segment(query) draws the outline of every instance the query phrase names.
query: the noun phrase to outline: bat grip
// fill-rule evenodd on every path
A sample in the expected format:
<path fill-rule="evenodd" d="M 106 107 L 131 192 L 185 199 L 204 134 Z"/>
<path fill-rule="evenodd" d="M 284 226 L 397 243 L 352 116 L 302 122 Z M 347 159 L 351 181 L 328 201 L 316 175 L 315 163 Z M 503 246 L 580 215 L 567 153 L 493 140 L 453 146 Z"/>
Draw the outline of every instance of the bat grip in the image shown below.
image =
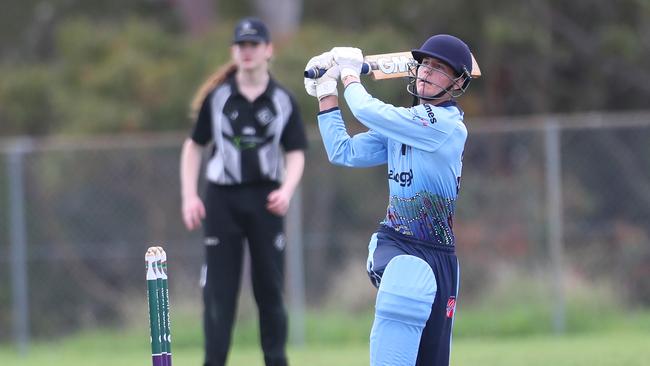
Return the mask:
<path fill-rule="evenodd" d="M 327 71 L 327 69 L 320 68 L 316 67 L 311 68 L 304 71 L 304 77 L 306 78 L 313 79 L 317 79 L 323 76 Z M 363 75 L 372 73 L 371 72 L 371 67 L 369 63 L 364 63 L 362 64 L 361 73 Z"/>

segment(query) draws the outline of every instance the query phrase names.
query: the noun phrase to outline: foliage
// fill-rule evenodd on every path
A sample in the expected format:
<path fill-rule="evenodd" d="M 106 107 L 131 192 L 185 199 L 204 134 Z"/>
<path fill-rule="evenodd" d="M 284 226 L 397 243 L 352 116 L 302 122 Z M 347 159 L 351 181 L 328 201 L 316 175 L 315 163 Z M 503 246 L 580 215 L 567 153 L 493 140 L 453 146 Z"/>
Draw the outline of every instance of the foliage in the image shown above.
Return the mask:
<path fill-rule="evenodd" d="M 53 113 L 54 107 L 50 98 L 54 84 L 54 75 L 46 70 L 34 65 L 26 65 L 21 67 L 9 68 L 1 68 L 2 82 L 0 86 L 0 119 L 2 123 L 0 130 L 0 135 L 37 134 L 45 134 L 49 132 L 49 121 Z"/>
<path fill-rule="evenodd" d="M 89 134 L 144 131 L 190 129 L 187 117 L 188 104 L 196 88 L 206 77 L 229 57 L 230 24 L 223 25 L 201 39 L 193 40 L 167 32 L 155 23 L 129 17 L 121 23 L 93 22 L 76 17 L 60 25 L 56 34 L 57 63 L 29 64 L 22 67 L 7 67 L 0 72 L 7 75 L 0 89 L 0 104 L 7 107 L 0 109 L 0 117 L 9 122 L 0 129 L 0 134 L 10 135 L 19 134 Z M 332 35 L 326 44 L 318 40 L 326 30 L 319 26 L 306 28 L 301 36 L 278 44 L 273 69 L 274 75 L 294 91 L 307 115 L 314 115 L 315 103 L 302 90 L 301 70 L 308 55 L 321 52 L 345 41 L 345 32 Z M 390 51 L 383 44 L 402 43 L 398 35 L 389 29 L 379 30 L 357 40 L 377 52 Z M 375 89 L 379 96 L 388 98 L 403 95 L 403 89 L 395 90 L 390 83 L 384 83 Z"/>
<path fill-rule="evenodd" d="M 644 100 L 648 99 L 650 70 L 647 63 L 650 47 L 641 37 L 645 32 L 650 15 L 647 1 L 626 0 L 616 2 L 579 0 L 575 1 L 534 0 L 522 2 L 507 0 L 480 2 L 465 0 L 450 2 L 419 2 L 399 5 L 395 2 L 362 0 L 355 4 L 365 12 L 340 12 L 336 9 L 346 9 L 345 0 L 334 0 L 326 2 L 305 1 L 305 15 L 307 19 L 318 19 L 334 27 L 342 27 L 357 32 L 368 32 L 371 25 L 390 24 L 408 39 L 406 45 L 417 46 L 430 34 L 449 33 L 457 35 L 466 40 L 475 53 L 484 75 L 470 93 L 480 99 L 480 114 L 502 115 L 593 110 L 647 108 Z"/>
<path fill-rule="evenodd" d="M 428 35 L 442 32 L 455 34 L 468 41 L 479 61 L 485 77 L 475 82 L 470 93 L 463 98 L 463 105 L 470 114 L 496 114 L 566 112 L 582 110 L 643 108 L 648 97 L 650 71 L 646 62 L 650 50 L 640 37 L 650 14 L 645 2 L 626 0 L 614 6 L 605 2 L 594 4 L 585 0 L 569 2 L 550 1 L 474 3 L 467 0 L 443 3 L 420 3 L 398 6 L 393 3 L 364 0 L 355 5 L 368 10 L 360 13 L 335 11 L 345 7 L 343 0 L 333 0 L 327 3 L 304 1 L 304 22 L 300 31 L 287 40 L 278 40 L 274 70 L 279 78 L 294 90 L 304 111 L 314 112 L 314 104 L 303 92 L 299 73 L 308 57 L 337 45 L 356 45 L 371 53 L 405 50 L 419 46 Z M 14 9 L 19 18 L 30 19 L 30 6 L 35 13 L 53 13 L 51 22 L 43 32 L 47 34 L 48 51 L 41 57 L 29 56 L 30 41 L 16 47 L 14 53 L 6 52 L 0 74 L 3 82 L 0 86 L 0 135 L 67 133 L 88 133 L 186 128 L 187 102 L 202 79 L 227 58 L 232 20 L 251 10 L 251 4 L 219 4 L 223 20 L 202 38 L 191 38 L 178 27 L 178 10 L 163 2 L 143 4 L 97 1 L 90 7 L 81 2 L 54 2 L 45 10 L 28 1 Z M 369 83 L 377 95 L 399 104 L 408 103 L 402 81 Z M 588 8 L 592 15 L 588 17 L 579 16 Z M 10 21 L 8 27 L 19 27 Z"/>

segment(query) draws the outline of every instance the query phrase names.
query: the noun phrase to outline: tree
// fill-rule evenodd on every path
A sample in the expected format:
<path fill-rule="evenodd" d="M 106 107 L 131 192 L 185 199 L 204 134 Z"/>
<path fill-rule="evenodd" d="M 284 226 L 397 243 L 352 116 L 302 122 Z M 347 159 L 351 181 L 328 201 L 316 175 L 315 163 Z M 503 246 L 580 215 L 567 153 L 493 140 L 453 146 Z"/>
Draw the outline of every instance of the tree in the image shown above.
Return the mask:
<path fill-rule="evenodd" d="M 296 32 L 301 22 L 303 0 L 277 0 L 273 1 L 263 0 L 254 0 L 254 7 L 256 12 L 268 25 L 276 41 L 282 42 L 282 40 L 287 38 Z"/>
<path fill-rule="evenodd" d="M 214 0 L 176 0 L 171 2 L 177 7 L 186 28 L 191 35 L 198 36 L 203 34 L 214 24 L 217 19 L 217 14 L 215 11 L 218 1 Z"/>

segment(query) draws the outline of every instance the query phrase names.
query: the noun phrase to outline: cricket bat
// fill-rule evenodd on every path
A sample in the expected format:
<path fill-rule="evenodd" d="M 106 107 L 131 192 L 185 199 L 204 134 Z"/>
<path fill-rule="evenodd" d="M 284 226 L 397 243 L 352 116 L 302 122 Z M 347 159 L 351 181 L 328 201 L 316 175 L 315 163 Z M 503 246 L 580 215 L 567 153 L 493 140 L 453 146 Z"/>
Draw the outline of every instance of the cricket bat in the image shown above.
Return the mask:
<path fill-rule="evenodd" d="M 377 80 L 407 77 L 410 65 L 416 63 L 412 56 L 411 52 L 401 52 L 369 55 L 364 58 L 364 63 L 362 66 L 361 74 L 366 75 L 370 75 L 373 80 Z M 304 77 L 314 79 L 320 78 L 328 70 L 315 67 L 304 71 Z M 477 78 L 481 76 L 481 71 L 472 53 L 472 67 L 471 78 Z"/>

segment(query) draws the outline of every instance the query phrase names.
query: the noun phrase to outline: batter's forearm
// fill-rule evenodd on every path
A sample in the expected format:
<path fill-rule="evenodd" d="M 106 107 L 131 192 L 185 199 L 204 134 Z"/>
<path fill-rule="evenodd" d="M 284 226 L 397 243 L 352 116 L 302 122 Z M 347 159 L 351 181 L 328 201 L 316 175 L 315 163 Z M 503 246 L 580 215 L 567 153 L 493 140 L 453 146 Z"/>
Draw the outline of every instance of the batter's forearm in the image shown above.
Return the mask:
<path fill-rule="evenodd" d="M 342 79 L 344 88 L 345 88 L 352 83 L 356 83 L 354 82 L 360 83 L 360 78 L 356 76 L 350 75 L 349 75 Z"/>
<path fill-rule="evenodd" d="M 322 98 L 319 101 L 319 111 L 324 111 L 329 110 L 333 108 L 338 107 L 338 97 L 334 95 L 330 95 Z"/>

